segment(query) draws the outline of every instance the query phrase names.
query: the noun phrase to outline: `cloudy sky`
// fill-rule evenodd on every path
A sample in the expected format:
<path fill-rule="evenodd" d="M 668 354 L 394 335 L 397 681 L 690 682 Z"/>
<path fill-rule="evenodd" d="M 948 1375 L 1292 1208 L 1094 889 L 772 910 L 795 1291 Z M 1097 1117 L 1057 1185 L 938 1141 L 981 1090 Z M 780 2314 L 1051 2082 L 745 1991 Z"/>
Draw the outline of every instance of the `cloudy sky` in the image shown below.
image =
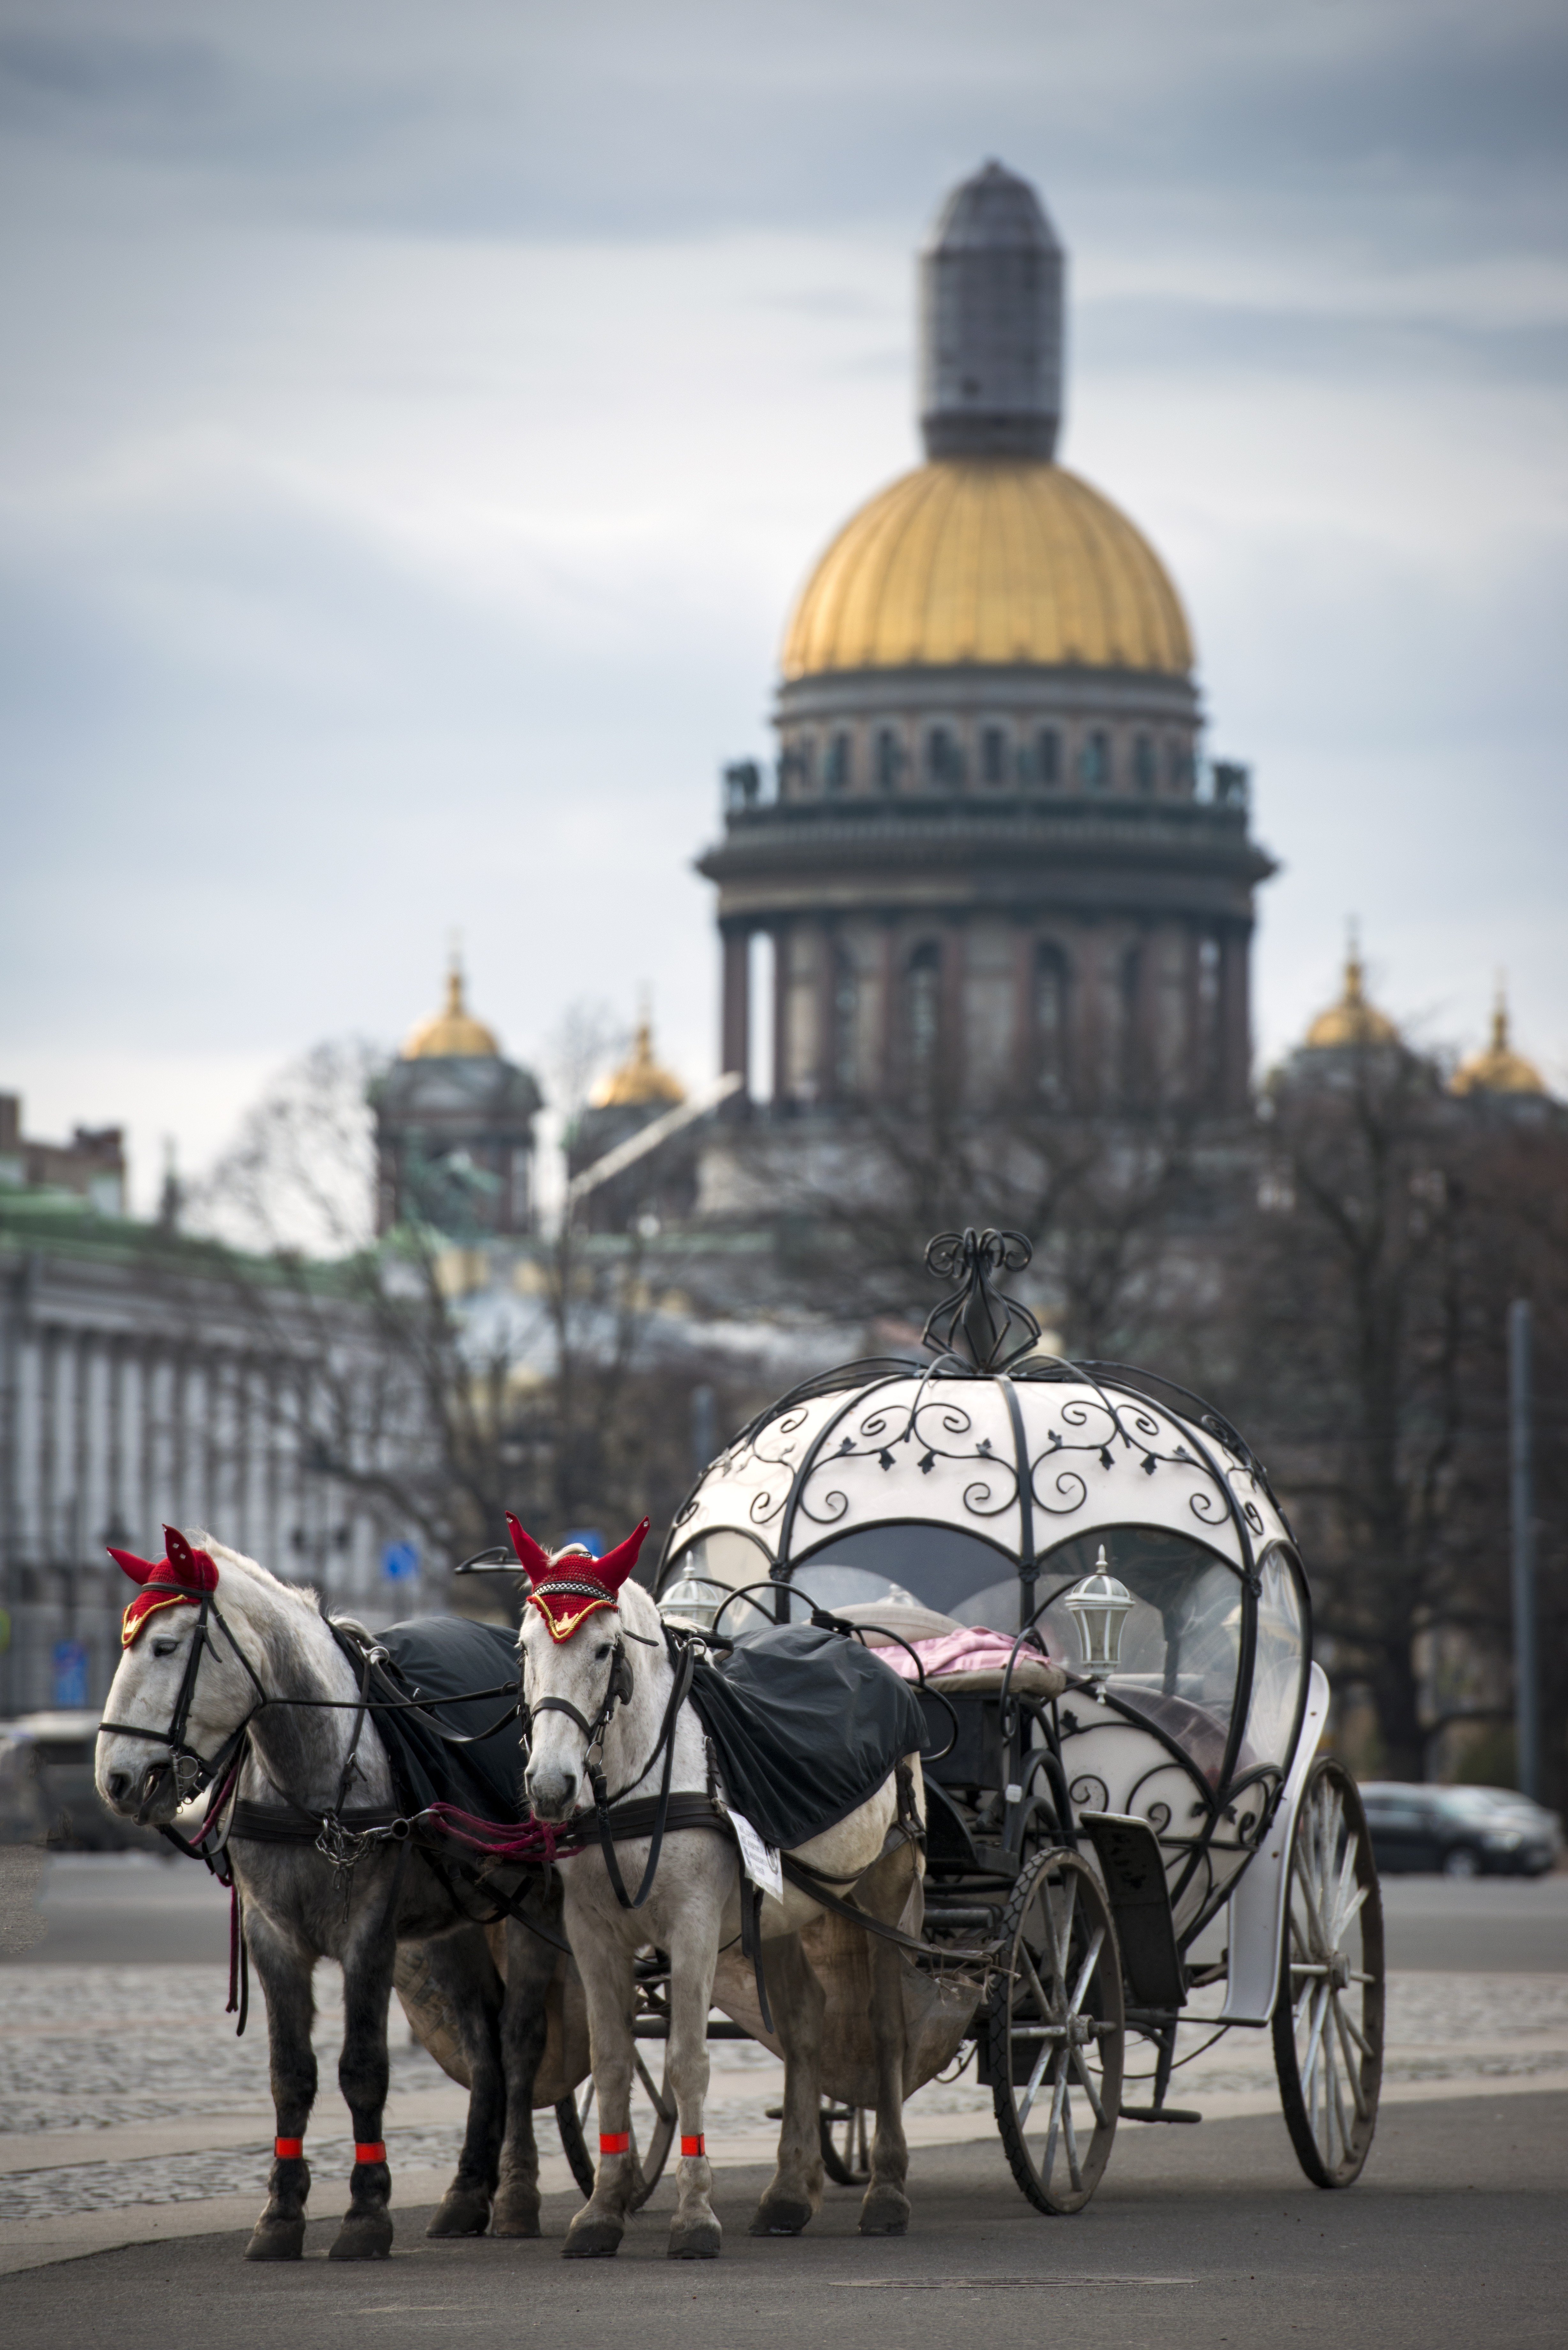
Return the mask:
<path fill-rule="evenodd" d="M 0 0 L 0 590 L 3 627 L 0 1086 L 24 1091 L 30 1132 L 125 1121 L 145 1203 L 166 1133 L 199 1169 L 269 1075 L 320 1036 L 396 1037 L 433 1005 L 450 934 L 461 928 L 476 1004 L 519 1057 L 542 1059 L 570 1003 L 598 997 L 624 1017 L 649 984 L 666 1055 L 693 1081 L 715 1067 L 715 942 L 691 858 L 714 831 L 720 761 L 763 750 L 783 617 L 815 552 L 855 504 L 914 459 L 912 253 L 946 186 L 992 153 L 1037 181 L 1073 257 L 1067 459 L 1141 522 L 1181 584 L 1199 642 L 1213 752 L 1254 764 L 1259 831 L 1285 866 L 1266 893 L 1257 958 L 1259 1050 L 1274 1055 L 1334 989 L 1346 916 L 1359 915 L 1378 996 L 1428 1037 L 1480 1042 L 1497 966 L 1507 966 L 1519 1039 L 1568 1087 L 1568 947 L 1564 947 L 1568 21 L 1546 0 Z"/>

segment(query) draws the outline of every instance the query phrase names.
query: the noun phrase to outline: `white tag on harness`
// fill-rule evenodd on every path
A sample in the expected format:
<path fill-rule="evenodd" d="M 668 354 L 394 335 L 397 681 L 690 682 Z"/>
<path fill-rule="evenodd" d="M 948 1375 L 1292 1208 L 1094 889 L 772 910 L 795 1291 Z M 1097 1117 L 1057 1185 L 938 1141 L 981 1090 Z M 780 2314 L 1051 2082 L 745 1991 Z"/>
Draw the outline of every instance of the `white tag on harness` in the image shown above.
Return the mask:
<path fill-rule="evenodd" d="M 784 1880 L 779 1851 L 764 1843 L 750 1821 L 732 1808 L 728 1812 L 728 1817 L 736 1835 L 743 1872 L 749 1880 L 777 1899 L 783 1900 Z"/>

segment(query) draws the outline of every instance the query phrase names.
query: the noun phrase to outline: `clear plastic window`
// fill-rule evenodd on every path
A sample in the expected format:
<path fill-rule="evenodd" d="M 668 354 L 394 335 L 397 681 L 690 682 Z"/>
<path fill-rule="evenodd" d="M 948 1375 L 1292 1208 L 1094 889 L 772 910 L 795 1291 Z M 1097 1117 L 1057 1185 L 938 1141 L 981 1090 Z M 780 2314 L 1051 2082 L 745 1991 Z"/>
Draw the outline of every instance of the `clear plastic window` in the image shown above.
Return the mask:
<path fill-rule="evenodd" d="M 1109 1679 L 1110 1690 L 1179 1736 L 1192 1707 L 1228 1728 L 1235 1697 L 1241 1631 L 1243 1583 L 1234 1568 L 1199 1544 L 1159 1529 L 1127 1526 L 1096 1530 L 1057 1547 L 1041 1562 L 1036 1596 L 1046 1604 L 1037 1620 L 1052 1659 L 1074 1669 L 1081 1659 L 1077 1628 L 1064 1598 L 1079 1581 L 1093 1572 L 1103 1544 L 1109 1572 L 1125 1585 L 1135 1603 L 1122 1627 L 1119 1669 Z"/>
<path fill-rule="evenodd" d="M 791 1572 L 792 1586 L 808 1593 L 815 1604 L 832 1609 L 882 1600 L 912 1601 L 966 1625 L 983 1625 L 1012 1634 L 1020 1627 L 1021 1586 L 1016 1565 L 1006 1555 L 961 1530 L 935 1524 L 912 1523 L 864 1528 L 815 1552 Z"/>
<path fill-rule="evenodd" d="M 1302 1681 L 1308 1667 L 1301 1590 L 1286 1554 L 1277 1549 L 1267 1555 L 1261 1566 L 1254 1671 L 1245 1738 L 1248 1762 L 1273 1762 L 1283 1768 L 1289 1761 L 1289 1745 L 1296 1717 Z"/>

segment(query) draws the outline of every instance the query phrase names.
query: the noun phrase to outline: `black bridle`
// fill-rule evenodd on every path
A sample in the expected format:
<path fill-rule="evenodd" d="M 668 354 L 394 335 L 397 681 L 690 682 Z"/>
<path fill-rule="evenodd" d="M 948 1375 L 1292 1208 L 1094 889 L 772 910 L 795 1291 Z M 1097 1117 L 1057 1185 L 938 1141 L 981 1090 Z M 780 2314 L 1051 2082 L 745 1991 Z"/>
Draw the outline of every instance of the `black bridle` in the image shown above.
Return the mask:
<path fill-rule="evenodd" d="M 213 1784 L 235 1759 L 254 1715 L 271 1701 L 260 1679 L 218 1607 L 213 1591 L 203 1591 L 197 1602 L 197 1622 L 167 1729 L 161 1731 L 105 1719 L 99 1723 L 98 1734 L 123 1735 L 168 1748 L 180 1803 L 187 1803 Z M 213 1645 L 211 1626 L 215 1622 L 256 1692 L 256 1700 L 211 1761 L 187 1743 L 186 1732 L 202 1654 Z M 144 1803 L 153 1794 L 159 1765 L 154 1764 L 144 1776 L 141 1793 Z"/>

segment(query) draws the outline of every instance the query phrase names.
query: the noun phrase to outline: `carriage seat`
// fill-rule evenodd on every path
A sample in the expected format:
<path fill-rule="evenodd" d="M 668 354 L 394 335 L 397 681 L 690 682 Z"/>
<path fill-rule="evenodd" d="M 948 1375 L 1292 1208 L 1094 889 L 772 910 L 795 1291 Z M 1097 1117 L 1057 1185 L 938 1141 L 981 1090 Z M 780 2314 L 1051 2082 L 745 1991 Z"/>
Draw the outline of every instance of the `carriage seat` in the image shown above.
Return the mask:
<path fill-rule="evenodd" d="M 957 1619 L 914 1603 L 892 1600 L 847 1606 L 834 1612 L 863 1629 L 867 1645 L 889 1649 L 888 1660 L 904 1677 L 911 1677 L 908 1652 L 898 1646 L 894 1635 L 914 1647 L 925 1669 L 929 1686 L 948 1695 L 985 1696 L 1001 1693 L 1005 1671 L 1005 1659 L 991 1664 L 944 1671 L 931 1669 L 931 1653 L 955 1635 L 976 1632 L 980 1627 L 961 1625 Z M 1066 1686 L 1066 1676 L 1060 1668 L 1034 1651 L 1022 1650 L 1013 1661 L 1009 1688 L 1017 1695 L 1046 1700 L 1059 1695 Z M 1010 1641 L 1010 1635 L 995 1636 Z"/>

